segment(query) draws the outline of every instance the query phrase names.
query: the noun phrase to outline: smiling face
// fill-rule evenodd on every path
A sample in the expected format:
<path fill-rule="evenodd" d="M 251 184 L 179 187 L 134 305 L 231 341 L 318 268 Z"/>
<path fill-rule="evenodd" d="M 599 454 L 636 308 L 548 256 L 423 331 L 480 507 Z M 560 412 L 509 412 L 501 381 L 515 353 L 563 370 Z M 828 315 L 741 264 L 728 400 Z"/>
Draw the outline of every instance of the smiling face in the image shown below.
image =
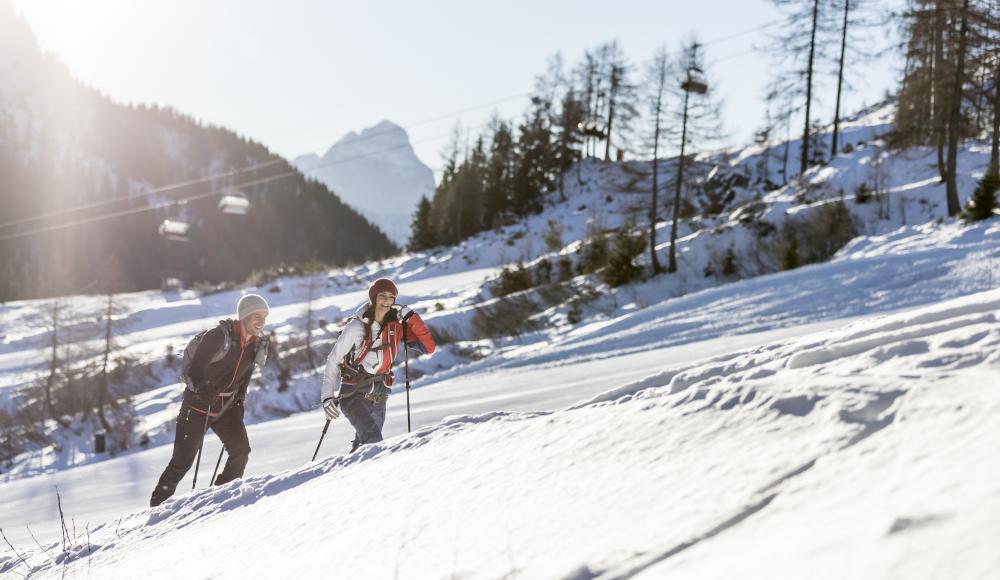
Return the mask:
<path fill-rule="evenodd" d="M 376 307 L 383 309 L 389 309 L 395 302 L 395 297 L 392 293 L 388 292 L 380 292 L 376 297 Z"/>
<path fill-rule="evenodd" d="M 253 336 L 261 336 L 268 312 L 264 310 L 258 310 L 243 318 L 241 321 L 244 333 Z"/>
<path fill-rule="evenodd" d="M 380 324 L 395 302 L 395 296 L 389 292 L 381 292 L 376 295 L 374 307 L 374 317 Z"/>

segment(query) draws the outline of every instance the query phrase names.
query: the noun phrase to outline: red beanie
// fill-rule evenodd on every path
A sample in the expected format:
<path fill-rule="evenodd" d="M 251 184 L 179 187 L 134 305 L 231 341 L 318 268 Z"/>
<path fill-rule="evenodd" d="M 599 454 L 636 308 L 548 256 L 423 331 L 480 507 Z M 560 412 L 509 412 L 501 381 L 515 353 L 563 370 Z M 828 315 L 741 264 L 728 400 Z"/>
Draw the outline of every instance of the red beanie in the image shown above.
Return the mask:
<path fill-rule="evenodd" d="M 394 298 L 399 295 L 397 288 L 393 282 L 387 278 L 379 278 L 373 282 L 369 288 L 368 293 L 371 305 L 375 303 L 378 294 L 384 292 L 388 292 L 392 294 Z"/>

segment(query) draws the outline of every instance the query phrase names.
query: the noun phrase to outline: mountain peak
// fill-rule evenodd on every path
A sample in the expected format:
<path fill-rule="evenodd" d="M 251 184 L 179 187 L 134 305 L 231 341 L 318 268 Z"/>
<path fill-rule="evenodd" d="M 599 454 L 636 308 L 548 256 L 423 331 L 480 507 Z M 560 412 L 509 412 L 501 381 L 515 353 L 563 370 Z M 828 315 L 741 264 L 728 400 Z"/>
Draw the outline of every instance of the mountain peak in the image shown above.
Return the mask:
<path fill-rule="evenodd" d="M 433 172 L 416 157 L 405 129 L 389 120 L 384 120 L 359 132 L 351 131 L 332 145 L 320 159 L 311 154 L 295 158 L 295 165 L 308 175 L 324 183 L 346 202 L 354 207 L 384 231 L 397 244 L 404 245 L 408 237 L 412 213 L 421 197 L 433 195 L 434 185 Z"/>

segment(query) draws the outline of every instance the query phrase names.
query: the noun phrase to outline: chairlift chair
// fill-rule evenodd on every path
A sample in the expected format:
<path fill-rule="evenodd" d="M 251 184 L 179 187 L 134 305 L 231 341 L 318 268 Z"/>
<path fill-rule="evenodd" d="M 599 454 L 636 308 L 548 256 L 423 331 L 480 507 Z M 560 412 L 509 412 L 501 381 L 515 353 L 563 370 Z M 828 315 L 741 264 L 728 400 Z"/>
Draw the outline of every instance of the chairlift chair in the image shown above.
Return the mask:
<path fill-rule="evenodd" d="M 189 224 L 183 221 L 174 219 L 165 219 L 160 225 L 158 229 L 159 234 L 166 239 L 175 241 L 184 242 L 189 241 L 188 232 L 190 228 Z"/>
<path fill-rule="evenodd" d="M 233 191 L 222 196 L 218 203 L 218 207 L 223 213 L 231 215 L 246 215 L 249 209 L 250 203 L 245 194 L 241 191 L 237 190 Z"/>
<path fill-rule="evenodd" d="M 703 71 L 696 67 L 689 67 L 687 78 L 681 85 L 682 90 L 699 94 L 705 94 L 709 88 L 703 75 Z"/>
<path fill-rule="evenodd" d="M 579 123 L 578 124 L 578 128 L 584 136 L 593 137 L 600 139 L 604 139 L 606 135 L 603 125 L 600 121 L 592 119 Z"/>

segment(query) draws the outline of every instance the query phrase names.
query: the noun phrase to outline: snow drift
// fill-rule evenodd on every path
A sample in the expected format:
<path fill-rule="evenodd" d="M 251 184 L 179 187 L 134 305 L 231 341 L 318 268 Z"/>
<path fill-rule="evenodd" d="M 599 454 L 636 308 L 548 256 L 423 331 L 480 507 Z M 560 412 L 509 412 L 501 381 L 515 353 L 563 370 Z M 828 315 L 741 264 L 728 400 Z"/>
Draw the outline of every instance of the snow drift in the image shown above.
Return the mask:
<path fill-rule="evenodd" d="M 303 467 L 175 497 L 158 508 L 139 511 L 42 549 L 20 549 L 24 562 L 8 552 L 0 571 L 42 578 L 75 576 L 173 578 L 186 576 L 492 578 L 503 576 L 561 578 L 683 577 L 818 578 L 904 577 L 911 578 L 983 578 L 1000 566 L 1000 556 L 992 547 L 1000 531 L 1000 485 L 994 476 L 1000 451 L 1000 394 L 995 387 L 1000 364 L 1000 291 L 989 291 L 914 311 L 856 321 L 846 327 L 770 344 L 663 371 L 623 389 L 559 411 L 458 416 L 345 456 L 334 456 Z"/>

